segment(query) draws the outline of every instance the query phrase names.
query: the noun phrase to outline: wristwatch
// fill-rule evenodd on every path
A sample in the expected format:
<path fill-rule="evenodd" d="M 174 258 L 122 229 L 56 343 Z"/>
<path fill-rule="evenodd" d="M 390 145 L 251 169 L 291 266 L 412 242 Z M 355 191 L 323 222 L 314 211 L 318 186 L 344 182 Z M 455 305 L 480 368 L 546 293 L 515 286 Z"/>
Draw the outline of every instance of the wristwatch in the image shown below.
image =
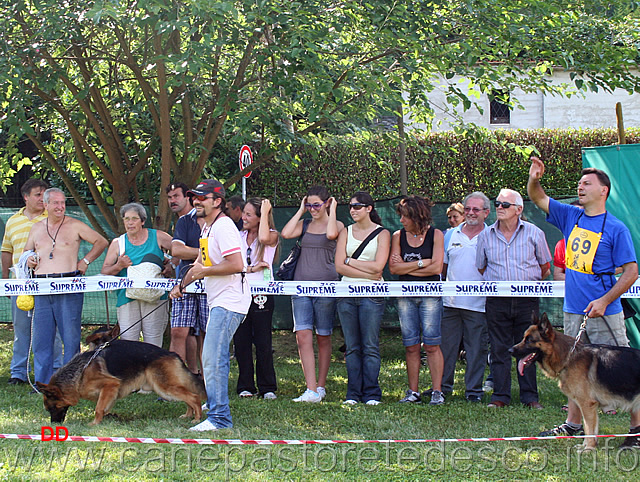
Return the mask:
<path fill-rule="evenodd" d="M 351 257 L 347 257 L 346 259 L 345 257 L 344 264 L 347 265 L 348 265 L 351 260 Z"/>
<path fill-rule="evenodd" d="M 424 267 L 424 263 L 422 259 L 420 259 L 417 264 L 418 268 L 422 268 Z"/>
<path fill-rule="evenodd" d="M 81 260 L 86 263 L 86 264 L 88 267 L 91 262 L 87 260 L 87 258 L 85 257 Z"/>

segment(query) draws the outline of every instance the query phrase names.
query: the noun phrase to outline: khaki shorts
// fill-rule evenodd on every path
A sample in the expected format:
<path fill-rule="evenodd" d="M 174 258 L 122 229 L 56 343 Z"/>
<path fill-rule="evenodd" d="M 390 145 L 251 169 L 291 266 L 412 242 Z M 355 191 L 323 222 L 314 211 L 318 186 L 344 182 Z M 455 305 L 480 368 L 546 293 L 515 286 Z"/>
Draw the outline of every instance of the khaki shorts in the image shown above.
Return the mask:
<path fill-rule="evenodd" d="M 582 333 L 581 340 L 583 343 L 587 343 L 620 346 L 629 346 L 628 340 L 626 334 L 626 328 L 622 312 L 616 314 L 595 318 L 587 318 L 586 333 Z M 564 330 L 565 334 L 572 337 L 576 336 L 583 321 L 585 315 L 564 312 Z"/>

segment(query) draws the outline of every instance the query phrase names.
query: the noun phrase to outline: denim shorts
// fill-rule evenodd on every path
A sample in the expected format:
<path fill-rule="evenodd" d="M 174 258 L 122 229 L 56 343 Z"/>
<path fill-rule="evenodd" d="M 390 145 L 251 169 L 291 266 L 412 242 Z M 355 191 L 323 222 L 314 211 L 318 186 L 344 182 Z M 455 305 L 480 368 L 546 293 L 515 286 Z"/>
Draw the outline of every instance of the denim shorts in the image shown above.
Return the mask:
<path fill-rule="evenodd" d="M 441 322 L 443 307 L 441 297 L 408 297 L 397 299 L 397 306 L 403 342 L 404 346 L 413 346 L 421 343 L 432 346 L 440 345 L 441 341 Z M 422 333 L 422 339 L 419 337 Z"/>
<path fill-rule="evenodd" d="M 294 332 L 305 330 L 311 330 L 315 327 L 316 334 L 323 336 L 327 336 L 332 334 L 335 316 L 336 304 L 337 298 L 319 297 L 291 296 L 294 325 Z"/>

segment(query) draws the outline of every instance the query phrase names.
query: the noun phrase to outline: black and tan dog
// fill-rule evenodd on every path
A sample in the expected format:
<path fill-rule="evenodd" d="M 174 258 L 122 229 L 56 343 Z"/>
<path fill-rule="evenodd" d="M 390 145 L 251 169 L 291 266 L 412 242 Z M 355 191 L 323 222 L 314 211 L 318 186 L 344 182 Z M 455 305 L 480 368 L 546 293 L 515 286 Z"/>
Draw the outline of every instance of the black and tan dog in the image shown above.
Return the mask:
<path fill-rule="evenodd" d="M 115 324 L 112 328 L 111 326 L 103 325 L 98 328 L 88 335 L 85 340 L 89 348 L 89 350 L 93 350 L 106 343 L 118 337 L 120 332 L 119 324 Z"/>
<path fill-rule="evenodd" d="M 519 359 L 518 368 L 520 375 L 527 365 L 537 361 L 547 377 L 558 379 L 561 391 L 579 406 L 583 415 L 584 430 L 586 435 L 598 435 L 598 410 L 600 406 L 606 409 L 618 408 L 625 411 L 636 411 L 640 409 L 640 351 L 632 348 L 578 343 L 572 352 L 575 339 L 554 330 L 545 312 L 539 320 L 534 316 L 533 324 L 526 330 L 523 340 L 511 349 L 513 356 Z M 585 438 L 582 450 L 593 450 L 598 442 L 595 437 Z"/>
<path fill-rule="evenodd" d="M 201 404 L 206 398 L 204 382 L 188 370 L 178 355 L 148 343 L 120 340 L 114 340 L 100 350 L 92 350 L 78 354 L 74 358 L 55 373 L 48 384 L 37 383 L 38 390 L 44 395 L 44 406 L 50 412 L 52 422 L 63 422 L 69 407 L 77 404 L 80 399 L 87 399 L 97 402 L 94 419 L 92 425 L 98 424 L 109 411 L 117 400 L 125 397 L 137 390 L 152 390 L 166 400 L 183 401 L 189 406 L 184 417 L 194 417 L 194 421 L 200 420 L 202 414 Z"/>

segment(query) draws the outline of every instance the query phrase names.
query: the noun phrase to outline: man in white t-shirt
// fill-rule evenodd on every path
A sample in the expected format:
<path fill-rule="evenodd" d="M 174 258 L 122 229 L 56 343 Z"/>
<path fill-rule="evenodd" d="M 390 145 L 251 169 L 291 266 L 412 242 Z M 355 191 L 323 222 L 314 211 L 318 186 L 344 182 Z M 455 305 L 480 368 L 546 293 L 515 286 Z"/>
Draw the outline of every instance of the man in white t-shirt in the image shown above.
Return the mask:
<path fill-rule="evenodd" d="M 240 235 L 233 221 L 224 214 L 225 204 L 225 189 L 218 180 L 204 180 L 187 193 L 192 197 L 196 215 L 205 221 L 200 240 L 200 252 L 193 266 L 184 277 L 182 286 L 176 285 L 170 294 L 172 298 L 182 297 L 182 289 L 192 281 L 204 279 L 209 311 L 209 316 L 202 354 L 203 371 L 207 394 L 208 415 L 206 420 L 191 428 L 192 431 L 208 431 L 233 427 L 229 405 L 228 390 L 229 366 L 229 345 L 236 330 L 247 314 L 251 301 L 250 288 L 243 275 L 245 253 L 243 253 Z"/>
<path fill-rule="evenodd" d="M 442 338 L 441 345 L 444 361 L 442 386 L 445 393 L 453 390 L 455 367 L 461 340 L 463 340 L 466 354 L 465 397 L 469 402 L 480 402 L 483 392 L 482 385 L 487 359 L 488 333 L 485 312 L 485 296 L 448 296 L 443 299 L 444 310 L 441 326 Z M 475 192 L 468 195 L 463 201 L 465 222 L 452 229 L 449 243 L 445 250 L 443 270 L 443 278 L 449 281 L 482 281 L 483 277 L 478 271 L 475 265 L 478 236 L 486 227 L 485 220 L 490 212 L 490 201 L 482 192 Z"/>

